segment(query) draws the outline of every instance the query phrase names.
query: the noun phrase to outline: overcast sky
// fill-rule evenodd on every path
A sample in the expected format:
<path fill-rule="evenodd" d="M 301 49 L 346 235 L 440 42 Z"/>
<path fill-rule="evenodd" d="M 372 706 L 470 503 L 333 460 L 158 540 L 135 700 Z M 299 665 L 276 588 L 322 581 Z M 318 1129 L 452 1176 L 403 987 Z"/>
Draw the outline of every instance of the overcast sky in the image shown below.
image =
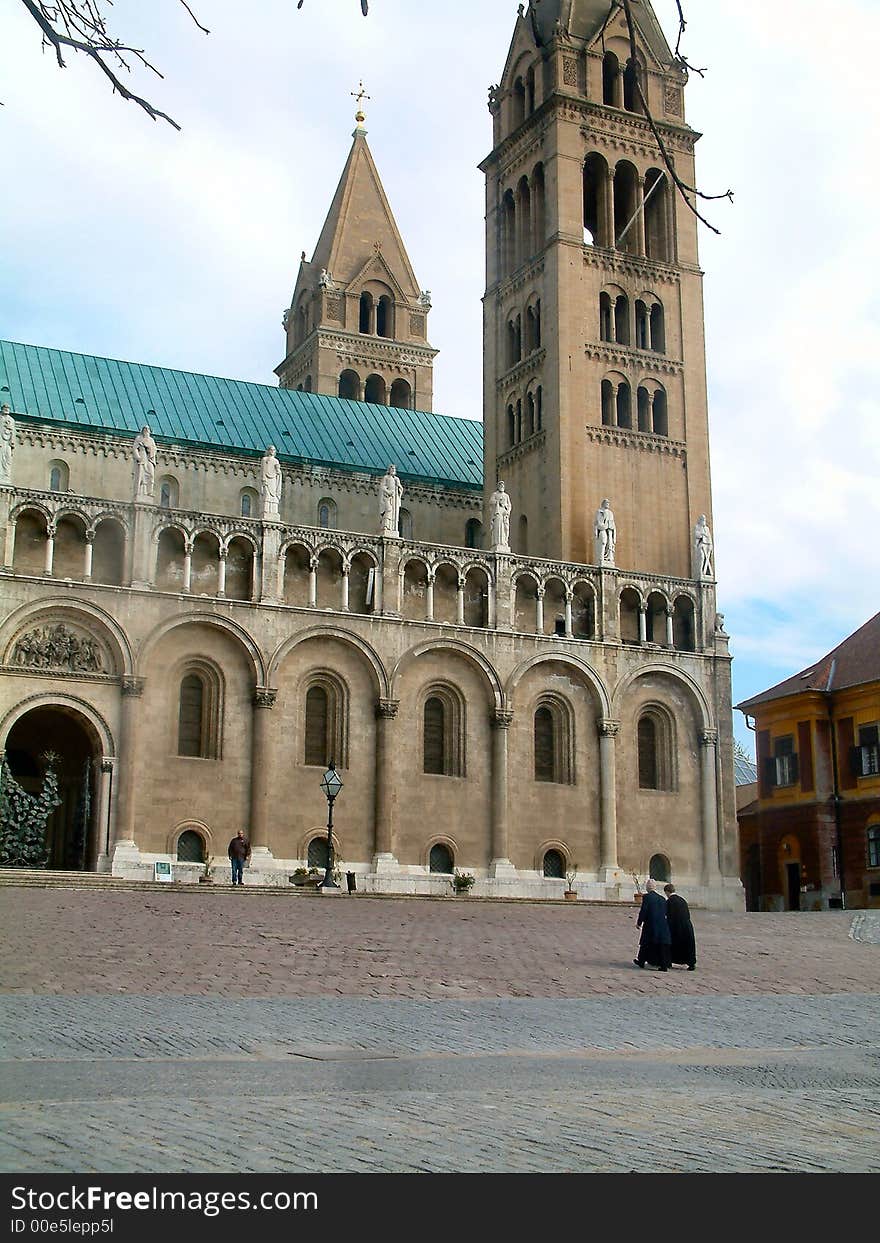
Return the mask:
<path fill-rule="evenodd" d="M 367 20 L 352 0 L 258 0 L 190 0 L 211 36 L 199 33 L 176 0 L 117 0 L 110 14 L 114 34 L 147 50 L 165 79 L 139 72 L 131 85 L 184 125 L 181 134 L 112 96 L 100 72 L 79 57 L 58 71 L 24 6 L 13 1 L 0 8 L 0 129 L 2 140 L 0 335 L 13 340 L 270 383 L 285 350 L 280 315 L 290 299 L 301 250 L 311 255 L 349 148 L 358 79 L 367 85 L 369 141 L 421 286 L 432 290 L 431 341 L 441 352 L 435 365 L 435 410 L 476 418 L 481 415 L 481 297 L 484 287 L 483 178 L 476 167 L 492 145 L 486 88 L 500 77 L 516 14 L 516 0 L 373 0 Z M 698 147 L 699 181 L 706 190 L 735 189 L 736 201 L 706 208 L 721 237 L 703 232 L 718 598 L 733 640 L 735 702 L 764 689 L 821 656 L 880 608 L 880 286 L 877 268 L 880 81 L 865 50 L 880 50 L 880 7 L 875 0 L 837 0 L 833 12 L 812 0 L 687 0 L 686 54 L 710 73 L 688 85 L 687 120 L 705 135 Z M 655 0 L 667 37 L 675 35 L 675 0 Z M 737 735 L 752 743 L 737 712 Z"/>

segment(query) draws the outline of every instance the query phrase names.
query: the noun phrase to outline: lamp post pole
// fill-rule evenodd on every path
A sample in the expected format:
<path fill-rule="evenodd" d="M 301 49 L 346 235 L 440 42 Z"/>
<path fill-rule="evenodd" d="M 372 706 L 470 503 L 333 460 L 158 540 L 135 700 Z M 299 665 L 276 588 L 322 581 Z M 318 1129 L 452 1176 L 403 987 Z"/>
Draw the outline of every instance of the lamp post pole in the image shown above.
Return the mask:
<path fill-rule="evenodd" d="M 334 763 L 332 759 L 321 781 L 321 786 L 327 798 L 328 804 L 327 855 L 325 875 L 320 887 L 324 890 L 340 890 L 333 878 L 333 810 L 335 799 L 342 790 L 343 782 L 336 772 Z"/>

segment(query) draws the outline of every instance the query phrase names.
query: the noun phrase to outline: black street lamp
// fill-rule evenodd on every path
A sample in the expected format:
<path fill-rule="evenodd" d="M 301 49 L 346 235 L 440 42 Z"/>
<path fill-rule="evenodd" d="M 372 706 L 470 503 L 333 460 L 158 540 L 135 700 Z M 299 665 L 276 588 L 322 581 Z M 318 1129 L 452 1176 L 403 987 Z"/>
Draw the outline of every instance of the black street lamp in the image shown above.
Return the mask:
<path fill-rule="evenodd" d="M 336 771 L 334 761 L 331 760 L 328 767 L 321 780 L 321 788 L 327 797 L 328 807 L 327 858 L 324 878 L 320 885 L 321 889 L 338 890 L 338 886 L 333 879 L 333 848 L 332 837 L 334 801 L 343 788 L 343 782 Z"/>

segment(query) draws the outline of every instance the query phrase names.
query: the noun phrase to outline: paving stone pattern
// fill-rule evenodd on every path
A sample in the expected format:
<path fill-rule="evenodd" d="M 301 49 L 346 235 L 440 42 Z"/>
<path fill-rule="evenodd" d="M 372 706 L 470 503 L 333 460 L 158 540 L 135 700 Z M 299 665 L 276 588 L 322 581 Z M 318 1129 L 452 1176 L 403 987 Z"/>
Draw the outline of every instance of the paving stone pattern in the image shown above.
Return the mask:
<path fill-rule="evenodd" d="M 0 1168 L 21 1172 L 534 1171 L 719 1170 L 880 1171 L 880 959 L 875 916 L 855 921 L 848 913 L 789 915 L 711 915 L 696 911 L 699 969 L 661 974 L 633 967 L 634 909 L 440 901 L 260 897 L 256 894 L 100 893 L 12 890 L 3 891 L 4 993 L 0 1005 Z"/>

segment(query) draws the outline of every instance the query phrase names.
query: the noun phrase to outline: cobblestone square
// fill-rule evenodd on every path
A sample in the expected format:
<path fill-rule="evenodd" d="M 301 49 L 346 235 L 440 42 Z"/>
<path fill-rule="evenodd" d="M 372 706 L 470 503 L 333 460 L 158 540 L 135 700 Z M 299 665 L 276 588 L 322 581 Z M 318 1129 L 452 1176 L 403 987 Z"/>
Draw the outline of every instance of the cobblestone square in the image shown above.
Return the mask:
<path fill-rule="evenodd" d="M 699 969 L 661 974 L 634 968 L 636 907 L 319 896 L 224 890 L 118 892 L 7 887 L 3 891 L 1 1168 L 29 1172 L 340 1171 L 875 1171 L 880 1169 L 880 1055 L 880 921 L 870 913 L 723 914 L 694 911 Z M 684 1139 L 671 1149 L 668 1122 L 673 1115 Z"/>

